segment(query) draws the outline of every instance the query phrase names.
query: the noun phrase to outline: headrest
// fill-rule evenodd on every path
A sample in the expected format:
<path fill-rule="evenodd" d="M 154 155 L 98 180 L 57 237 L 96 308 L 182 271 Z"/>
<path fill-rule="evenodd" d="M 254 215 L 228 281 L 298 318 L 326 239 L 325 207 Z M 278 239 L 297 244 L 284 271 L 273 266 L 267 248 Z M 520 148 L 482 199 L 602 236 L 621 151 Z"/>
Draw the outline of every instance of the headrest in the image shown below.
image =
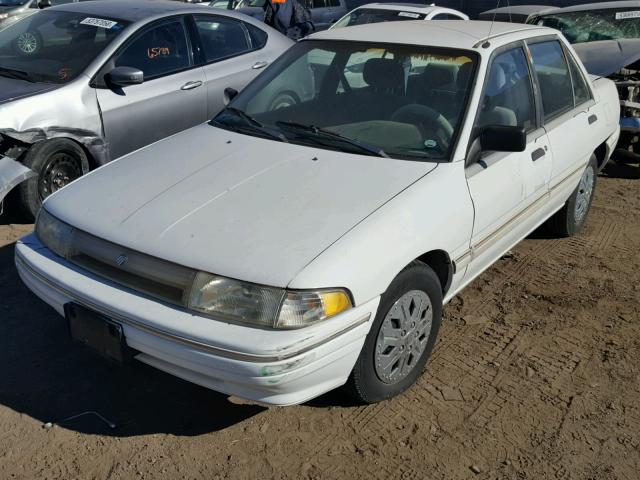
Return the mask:
<path fill-rule="evenodd" d="M 426 66 L 422 75 L 424 83 L 433 88 L 441 87 L 441 86 L 454 83 L 456 67 L 452 64 L 436 63 L 431 62 Z"/>
<path fill-rule="evenodd" d="M 363 71 L 363 77 L 365 82 L 369 85 L 375 88 L 388 89 L 403 89 L 405 84 L 404 77 L 404 70 L 402 66 L 393 59 L 382 59 L 374 58 L 366 61 Z"/>
<path fill-rule="evenodd" d="M 497 95 L 502 92 L 506 84 L 506 75 L 504 70 L 502 66 L 498 63 L 493 63 L 490 72 L 486 90 L 486 95 L 491 96 Z"/>
<path fill-rule="evenodd" d="M 456 79 L 456 83 L 458 90 L 467 90 L 468 86 L 471 76 L 473 64 L 472 62 L 463 63 L 459 68 Z"/>

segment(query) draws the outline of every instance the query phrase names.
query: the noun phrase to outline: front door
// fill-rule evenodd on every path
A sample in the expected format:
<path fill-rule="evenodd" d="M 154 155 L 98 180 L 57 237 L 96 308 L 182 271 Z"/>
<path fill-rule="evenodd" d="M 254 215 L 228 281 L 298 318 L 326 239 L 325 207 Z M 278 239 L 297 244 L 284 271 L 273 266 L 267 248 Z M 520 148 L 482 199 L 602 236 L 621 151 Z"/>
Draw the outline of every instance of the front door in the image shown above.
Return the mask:
<path fill-rule="evenodd" d="M 201 66 L 195 68 L 183 18 L 177 17 L 149 26 L 135 35 L 109 62 L 104 71 L 120 66 L 139 68 L 144 74 L 144 83 L 120 88 L 97 88 L 97 97 L 102 112 L 105 135 L 109 146 L 110 158 L 113 159 L 203 122 L 207 119 L 205 78 Z"/>
<path fill-rule="evenodd" d="M 477 163 L 467 166 L 466 171 L 467 181 L 475 211 L 474 227 L 470 244 L 471 258 L 467 275 L 473 277 L 482 271 L 529 231 L 541 215 L 547 196 L 552 157 L 545 132 L 539 125 L 534 99 L 532 78 L 523 45 L 519 42 L 517 46 L 509 47 L 498 52 L 491 60 L 484 88 L 483 97 L 476 123 L 475 131 L 480 132 L 483 127 L 494 125 L 523 127 L 528 132 L 526 149 L 522 152 L 485 152 Z"/>

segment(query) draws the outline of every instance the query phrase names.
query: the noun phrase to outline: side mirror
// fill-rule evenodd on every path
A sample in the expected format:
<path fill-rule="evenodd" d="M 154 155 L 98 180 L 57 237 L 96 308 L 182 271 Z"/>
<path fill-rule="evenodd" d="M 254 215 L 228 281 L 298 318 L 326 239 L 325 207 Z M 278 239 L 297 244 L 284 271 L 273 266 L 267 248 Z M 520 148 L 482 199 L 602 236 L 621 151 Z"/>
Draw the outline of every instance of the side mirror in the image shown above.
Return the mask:
<path fill-rule="evenodd" d="M 123 87 L 133 85 L 142 84 L 144 81 L 144 74 L 141 70 L 130 67 L 122 66 L 120 67 L 116 67 L 110 71 L 105 75 L 106 84 L 112 86 Z"/>
<path fill-rule="evenodd" d="M 226 87 L 224 91 L 224 102 L 225 106 L 229 104 L 238 94 L 238 91 L 235 89 L 230 87 Z"/>
<path fill-rule="evenodd" d="M 51 0 L 38 0 L 37 2 L 37 6 L 41 9 L 47 8 L 52 6 L 52 4 Z"/>
<path fill-rule="evenodd" d="M 482 129 L 480 136 L 480 142 L 482 151 L 517 152 L 523 152 L 526 148 L 526 133 L 523 127 L 506 126 L 490 125 Z"/>

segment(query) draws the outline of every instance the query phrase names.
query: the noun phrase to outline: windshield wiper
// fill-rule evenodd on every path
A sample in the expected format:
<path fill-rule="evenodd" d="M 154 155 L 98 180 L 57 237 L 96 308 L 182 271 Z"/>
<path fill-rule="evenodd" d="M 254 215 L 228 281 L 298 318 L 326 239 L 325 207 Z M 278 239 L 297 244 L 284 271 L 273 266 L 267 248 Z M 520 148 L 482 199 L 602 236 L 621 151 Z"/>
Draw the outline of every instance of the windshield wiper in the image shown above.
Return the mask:
<path fill-rule="evenodd" d="M 5 77 L 28 81 L 35 84 L 35 81 L 28 72 L 2 67 L 0 67 L 0 75 Z"/>
<path fill-rule="evenodd" d="M 317 137 L 323 137 L 345 143 L 358 149 L 370 155 L 388 158 L 390 158 L 383 149 L 343 136 L 335 132 L 312 125 L 307 125 L 295 122 L 281 121 L 277 121 L 276 125 L 297 130 L 306 133 L 310 133 Z"/>
<path fill-rule="evenodd" d="M 220 124 L 225 127 L 235 130 L 244 129 L 247 127 L 256 130 L 282 142 L 288 143 L 287 138 L 281 132 L 268 128 L 242 110 L 232 107 L 226 107 L 219 115 L 214 118 L 213 123 Z M 225 114 L 231 114 L 243 121 L 243 125 L 236 125 L 230 124 L 224 121 L 221 121 L 219 117 Z"/>

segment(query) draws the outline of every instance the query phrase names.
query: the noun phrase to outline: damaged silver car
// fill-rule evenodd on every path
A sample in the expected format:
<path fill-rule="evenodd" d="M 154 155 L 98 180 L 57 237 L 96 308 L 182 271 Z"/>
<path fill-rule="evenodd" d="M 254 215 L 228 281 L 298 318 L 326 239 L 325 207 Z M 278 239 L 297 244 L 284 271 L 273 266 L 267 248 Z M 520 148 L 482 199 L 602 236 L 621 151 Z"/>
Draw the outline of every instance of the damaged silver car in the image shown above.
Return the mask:
<path fill-rule="evenodd" d="M 138 0 L 110 0 L 75 3 L 43 10 L 0 30 L 0 203 L 13 188 L 19 205 L 26 214 L 35 216 L 44 198 L 90 170 L 121 156 L 210 119 L 222 108 L 224 87 L 241 88 L 294 43 L 262 23 L 232 12 L 213 11 L 175 2 L 150 2 Z"/>

